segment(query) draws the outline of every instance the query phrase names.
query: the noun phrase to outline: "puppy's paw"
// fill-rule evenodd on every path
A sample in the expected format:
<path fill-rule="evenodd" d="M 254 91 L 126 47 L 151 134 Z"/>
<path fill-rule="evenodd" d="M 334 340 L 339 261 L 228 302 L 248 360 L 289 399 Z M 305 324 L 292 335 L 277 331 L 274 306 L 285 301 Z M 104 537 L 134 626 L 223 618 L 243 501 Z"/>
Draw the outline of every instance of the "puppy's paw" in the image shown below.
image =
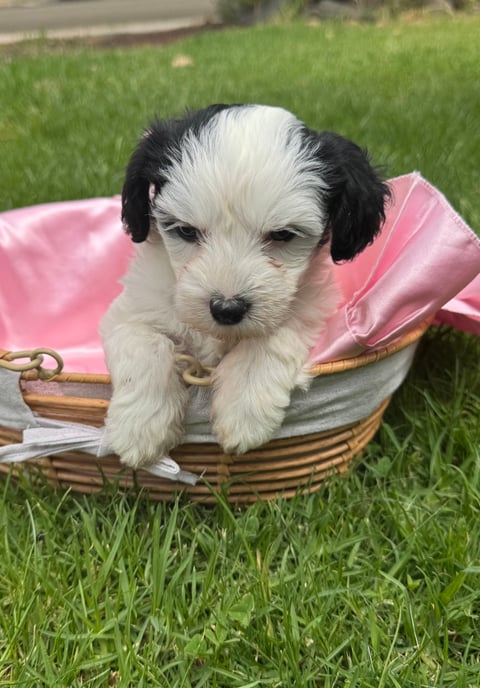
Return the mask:
<path fill-rule="evenodd" d="M 167 409 L 168 403 L 163 408 L 147 418 L 134 415 L 130 409 L 122 409 L 112 404 L 106 421 L 106 440 L 109 446 L 119 457 L 123 464 L 133 469 L 137 469 L 156 463 L 169 454 L 170 450 L 180 442 L 183 431 L 181 418 L 176 418 L 172 408 Z"/>
<path fill-rule="evenodd" d="M 243 454 L 268 442 L 271 438 L 277 426 L 275 422 L 273 429 L 270 421 L 264 424 L 257 418 L 251 422 L 239 423 L 236 417 L 225 414 L 216 418 L 213 424 L 213 431 L 223 449 L 226 454 L 235 455 Z"/>
<path fill-rule="evenodd" d="M 239 455 L 267 443 L 282 423 L 289 400 L 289 391 L 276 389 L 277 394 L 273 396 L 269 390 L 247 390 L 237 389 L 223 389 L 218 391 L 213 400 L 212 407 L 213 431 L 225 453 Z"/>

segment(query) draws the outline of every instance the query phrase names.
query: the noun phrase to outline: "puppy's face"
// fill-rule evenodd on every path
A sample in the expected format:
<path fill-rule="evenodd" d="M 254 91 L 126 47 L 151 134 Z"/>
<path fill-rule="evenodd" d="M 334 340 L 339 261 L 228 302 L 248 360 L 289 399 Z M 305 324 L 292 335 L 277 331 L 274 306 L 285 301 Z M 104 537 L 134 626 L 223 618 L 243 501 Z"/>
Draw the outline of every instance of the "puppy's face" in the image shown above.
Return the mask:
<path fill-rule="evenodd" d="M 268 333 L 278 327 L 288 316 L 302 276 L 328 238 L 333 260 L 348 260 L 370 243 L 380 227 L 388 190 L 376 176 L 365 155 L 355 144 L 334 134 L 316 134 L 286 110 L 263 106 L 242 106 L 213 106 L 180 120 L 157 122 L 145 133 L 130 162 L 123 191 L 123 221 L 134 242 L 144 241 L 151 230 L 160 234 L 176 277 L 175 296 L 178 317 L 188 325 L 221 339 L 235 339 Z"/>
<path fill-rule="evenodd" d="M 300 280 L 325 231 L 325 214 L 317 192 L 322 177 L 318 163 L 306 154 L 299 123 L 292 115 L 281 109 L 247 107 L 223 110 L 197 133 L 187 132 L 165 175 L 166 180 L 152 201 L 152 214 L 169 256 L 176 278 L 176 304 L 178 317 L 190 326 L 220 338 L 256 336 L 274 329 L 286 319 Z"/>

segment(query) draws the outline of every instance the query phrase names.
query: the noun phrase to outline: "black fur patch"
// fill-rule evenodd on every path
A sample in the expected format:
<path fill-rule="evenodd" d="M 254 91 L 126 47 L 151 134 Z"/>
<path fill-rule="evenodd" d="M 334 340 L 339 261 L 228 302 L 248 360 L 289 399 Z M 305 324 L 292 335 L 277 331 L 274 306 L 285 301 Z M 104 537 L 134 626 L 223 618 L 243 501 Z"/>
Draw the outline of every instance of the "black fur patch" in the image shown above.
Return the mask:
<path fill-rule="evenodd" d="M 131 157 L 127 167 L 122 193 L 122 220 L 126 231 L 136 243 L 142 242 L 147 238 L 151 223 L 149 190 L 152 183 L 157 193 L 166 181 L 166 173 L 171 162 L 179 155 L 182 140 L 189 131 L 196 134 L 216 115 L 224 109 L 238 106 L 215 104 L 201 110 L 186 113 L 182 118 L 167 120 L 155 119 L 145 131 Z"/>
<path fill-rule="evenodd" d="M 351 141 L 331 132 L 318 133 L 306 129 L 305 136 L 306 145 L 314 150 L 319 164 L 319 172 L 329 188 L 323 195 L 323 201 L 326 205 L 327 213 L 327 233 L 331 241 L 331 255 L 335 262 L 347 261 L 352 259 L 372 242 L 381 229 L 385 219 L 385 206 L 390 197 L 390 191 L 388 185 L 382 181 L 378 173 L 370 163 L 367 153 Z"/>

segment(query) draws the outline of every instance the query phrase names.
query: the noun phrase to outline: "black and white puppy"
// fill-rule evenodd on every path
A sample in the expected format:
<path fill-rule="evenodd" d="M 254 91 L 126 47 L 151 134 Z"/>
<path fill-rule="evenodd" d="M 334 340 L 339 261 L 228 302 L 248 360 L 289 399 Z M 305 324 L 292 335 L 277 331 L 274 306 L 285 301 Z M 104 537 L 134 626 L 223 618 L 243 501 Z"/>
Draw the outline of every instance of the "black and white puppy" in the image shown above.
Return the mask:
<path fill-rule="evenodd" d="M 184 411 L 190 395 L 175 361 L 175 353 L 190 353 L 205 365 L 215 366 L 211 410 L 212 430 L 226 453 L 243 453 L 268 441 L 282 422 L 293 388 L 309 386 L 308 354 L 317 334 L 339 303 L 332 272 L 333 262 L 348 261 L 370 244 L 381 228 L 388 191 L 357 144 L 333 133 L 315 133 L 285 109 L 256 105 L 213 105 L 179 119 L 155 122 L 145 132 L 128 164 L 122 199 L 122 217 L 126 231 L 138 246 L 121 293 L 102 320 L 101 333 L 114 388 L 106 423 L 108 442 L 124 463 L 134 468 L 157 462 L 182 440 Z"/>

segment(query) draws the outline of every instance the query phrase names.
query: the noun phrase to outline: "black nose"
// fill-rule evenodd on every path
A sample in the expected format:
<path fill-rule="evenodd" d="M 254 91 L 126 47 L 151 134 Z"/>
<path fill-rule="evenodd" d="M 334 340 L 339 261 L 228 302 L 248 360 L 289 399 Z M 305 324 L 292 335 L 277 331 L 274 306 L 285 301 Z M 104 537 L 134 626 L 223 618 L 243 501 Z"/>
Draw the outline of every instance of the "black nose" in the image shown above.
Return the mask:
<path fill-rule="evenodd" d="M 216 295 L 210 299 L 210 312 L 217 323 L 224 325 L 231 325 L 238 324 L 243 318 L 251 306 L 244 298 L 237 296 L 230 298 L 225 298 L 219 295 Z"/>

